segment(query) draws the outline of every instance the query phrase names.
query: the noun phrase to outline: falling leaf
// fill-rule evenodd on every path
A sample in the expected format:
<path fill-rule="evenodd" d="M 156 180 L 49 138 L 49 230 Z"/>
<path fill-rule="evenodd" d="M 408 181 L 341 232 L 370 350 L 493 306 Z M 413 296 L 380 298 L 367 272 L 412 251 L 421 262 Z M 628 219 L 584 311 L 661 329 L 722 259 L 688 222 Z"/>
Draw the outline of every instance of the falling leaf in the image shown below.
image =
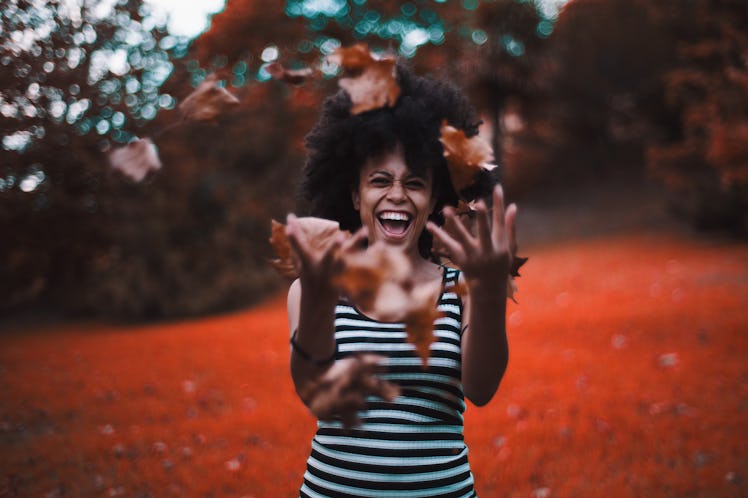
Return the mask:
<path fill-rule="evenodd" d="M 328 57 L 328 61 L 340 65 L 349 76 L 339 79 L 339 86 L 347 92 L 352 102 L 351 113 L 358 114 L 387 106 L 394 106 L 400 94 L 400 90 L 396 77 L 396 61 L 393 57 L 376 58 L 368 49 L 364 43 L 345 48 L 341 47 Z"/>
<path fill-rule="evenodd" d="M 440 139 L 444 149 L 444 156 L 447 160 L 449 173 L 454 189 L 458 194 L 473 184 L 481 170 L 489 171 L 497 167 L 490 163 L 495 159 L 490 145 L 477 135 L 467 139 L 465 132 L 447 124 L 446 120 L 442 122 Z"/>
<path fill-rule="evenodd" d="M 425 366 L 428 359 L 430 345 L 433 340 L 433 322 L 440 316 L 435 307 L 441 287 L 441 281 L 417 285 L 412 281 L 412 265 L 402 251 L 378 241 L 365 249 L 352 247 L 335 255 L 338 271 L 332 278 L 332 284 L 363 312 L 383 321 L 404 322 L 409 342 L 414 344 Z M 270 242 L 277 256 L 271 263 L 281 275 L 291 278 L 298 276 L 294 255 L 286 234 L 285 225 L 272 220 Z M 306 217 L 297 219 L 312 248 L 321 249 L 340 232 L 338 223 L 319 218 Z"/>
<path fill-rule="evenodd" d="M 193 92 L 189 95 L 180 103 L 179 107 L 184 119 L 190 121 L 211 122 L 215 122 L 220 115 L 239 104 L 239 100 L 224 88 L 218 84 L 218 78 L 216 74 L 211 74 L 204 79 Z"/>
<path fill-rule="evenodd" d="M 425 367 L 427 363 L 433 338 L 434 321 L 441 316 L 436 306 L 441 289 L 441 280 L 416 285 L 412 279 L 412 266 L 406 256 L 399 250 L 376 242 L 366 249 L 344 255 L 342 259 L 342 270 L 335 278 L 335 283 L 346 296 L 362 311 L 383 321 L 404 323 L 408 341 L 413 344 Z"/>
<path fill-rule="evenodd" d="M 385 321 L 400 321 L 405 316 L 404 301 L 408 296 L 408 291 L 412 285 L 410 280 L 411 264 L 401 250 L 389 247 L 382 242 L 373 244 L 364 250 L 353 250 L 341 256 L 341 272 L 335 276 L 333 283 L 365 313 L 370 313 Z"/>
<path fill-rule="evenodd" d="M 292 279 L 298 277 L 292 258 L 291 248 L 286 235 L 286 225 L 271 219 L 271 236 L 269 240 L 272 247 L 275 253 L 278 258 L 271 260 L 271 264 L 281 276 Z"/>
<path fill-rule="evenodd" d="M 441 281 L 434 282 L 413 287 L 408 300 L 409 305 L 404 322 L 409 342 L 415 345 L 416 351 L 422 362 L 422 366 L 426 367 L 430 353 L 430 346 L 434 339 L 433 329 L 435 320 L 444 315 L 435 307 L 441 290 Z"/>
<path fill-rule="evenodd" d="M 309 67 L 298 69 L 288 69 L 278 62 L 274 62 L 266 66 L 266 71 L 270 74 L 273 79 L 294 85 L 300 85 L 304 83 L 315 76 L 318 72 L 314 69 Z"/>
<path fill-rule="evenodd" d="M 476 201 L 471 201 L 467 202 L 459 198 L 457 206 L 455 210 L 455 214 L 459 217 L 461 216 L 465 216 L 469 218 L 474 218 L 476 214 Z"/>
<path fill-rule="evenodd" d="M 359 43 L 348 47 L 340 47 L 327 57 L 328 61 L 341 67 L 347 72 L 353 73 L 362 71 L 374 60 L 373 56 L 365 43 Z"/>
<path fill-rule="evenodd" d="M 337 361 L 317 379 L 308 382 L 299 389 L 299 394 L 314 415 L 321 420 L 331 420 L 342 418 L 343 426 L 348 427 L 359 425 L 360 421 L 355 411 L 364 407 L 366 396 L 377 396 L 387 401 L 393 401 L 401 392 L 397 385 L 386 381 L 377 375 L 381 367 L 382 356 L 371 354 L 357 354 Z"/>
<path fill-rule="evenodd" d="M 518 288 L 514 279 L 511 275 L 507 279 L 507 298 L 511 300 L 516 303 L 515 295 L 518 291 Z"/>
<path fill-rule="evenodd" d="M 118 170 L 135 181 L 140 183 L 151 170 L 159 170 L 162 166 L 161 162 L 158 156 L 155 144 L 148 138 L 143 138 L 131 142 L 124 146 L 112 149 L 108 152 L 108 156 L 110 164 L 113 169 Z"/>
<path fill-rule="evenodd" d="M 514 277 L 520 277 L 519 269 L 527 262 L 529 258 L 525 257 L 520 257 L 515 255 L 512 260 L 512 264 L 510 270 L 510 275 Z"/>
<path fill-rule="evenodd" d="M 271 260 L 271 264 L 281 276 L 292 279 L 298 277 L 298 270 L 295 264 L 291 247 L 286 234 L 286 225 L 271 219 L 271 236 L 269 240 L 277 258 Z M 341 232 L 338 222 L 321 218 L 311 217 L 303 217 L 295 219 L 309 241 L 311 248 L 316 249 L 324 248 L 332 238 Z M 349 235 L 348 231 L 342 232 Z"/>

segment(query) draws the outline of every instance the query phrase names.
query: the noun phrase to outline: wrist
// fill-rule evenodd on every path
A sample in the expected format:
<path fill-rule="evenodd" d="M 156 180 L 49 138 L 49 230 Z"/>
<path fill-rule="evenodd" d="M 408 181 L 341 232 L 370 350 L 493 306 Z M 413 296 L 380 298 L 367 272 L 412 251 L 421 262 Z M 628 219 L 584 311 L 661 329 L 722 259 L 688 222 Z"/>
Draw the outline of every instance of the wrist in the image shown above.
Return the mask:
<path fill-rule="evenodd" d="M 317 366 L 325 366 L 330 364 L 334 361 L 337 354 L 337 347 L 335 346 L 331 354 L 323 357 L 315 357 L 297 342 L 297 335 L 298 329 L 295 329 L 292 334 L 290 340 L 292 351 L 301 357 L 301 358 L 310 363 Z"/>
<path fill-rule="evenodd" d="M 321 280 L 301 277 L 300 282 L 302 290 L 302 296 L 313 296 L 314 300 L 322 304 L 329 302 L 336 302 L 339 296 L 339 292 L 334 286 L 330 284 L 329 280 Z"/>
<path fill-rule="evenodd" d="M 507 275 L 502 279 L 492 279 L 492 281 L 487 281 L 480 279 L 471 279 L 467 281 L 468 292 L 472 303 L 480 303 L 482 302 L 493 303 L 507 299 L 507 282 L 510 277 Z"/>

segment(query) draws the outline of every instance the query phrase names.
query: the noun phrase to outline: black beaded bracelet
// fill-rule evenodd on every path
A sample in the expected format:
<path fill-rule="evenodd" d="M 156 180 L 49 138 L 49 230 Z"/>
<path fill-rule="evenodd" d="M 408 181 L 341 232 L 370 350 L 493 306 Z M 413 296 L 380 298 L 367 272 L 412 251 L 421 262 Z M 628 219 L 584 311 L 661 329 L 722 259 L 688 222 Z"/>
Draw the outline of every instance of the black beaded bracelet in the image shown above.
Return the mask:
<path fill-rule="evenodd" d="M 333 362 L 337 354 L 337 347 L 330 357 L 322 359 L 315 359 L 304 350 L 296 341 L 297 329 L 295 329 L 292 334 L 290 339 L 290 343 L 294 351 L 305 360 L 318 366 L 322 366 L 327 365 Z"/>

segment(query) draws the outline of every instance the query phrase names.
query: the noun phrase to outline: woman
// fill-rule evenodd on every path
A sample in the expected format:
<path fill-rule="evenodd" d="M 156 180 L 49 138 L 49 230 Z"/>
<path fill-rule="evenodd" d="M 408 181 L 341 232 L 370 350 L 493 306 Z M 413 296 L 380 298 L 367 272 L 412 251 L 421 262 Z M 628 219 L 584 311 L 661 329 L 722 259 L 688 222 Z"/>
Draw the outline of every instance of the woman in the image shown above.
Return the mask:
<path fill-rule="evenodd" d="M 505 324 L 507 281 L 515 248 L 514 225 L 516 206 L 504 207 L 501 187 L 492 188 L 493 213 L 479 200 L 472 230 L 454 212 L 459 197 L 452 186 L 439 137 L 442 120 L 475 136 L 479 122 L 465 98 L 452 85 L 414 75 L 398 66 L 399 99 L 395 105 L 352 116 L 349 98 L 343 91 L 326 101 L 319 121 L 307 138 L 308 156 L 301 189 L 311 215 L 338 221 L 342 228 L 356 233 L 347 240 L 336 238 L 320 249 L 312 247 L 292 214 L 288 218 L 287 235 L 300 265 L 299 278 L 291 286 L 288 297 L 288 315 L 292 335 L 291 372 L 298 394 L 319 420 L 300 495 L 304 497 L 358 496 L 379 497 L 476 497 L 463 436 L 465 398 L 479 406 L 487 404 L 497 389 L 507 366 L 508 352 Z M 383 322 L 371 312 L 367 315 L 338 293 L 331 283 L 335 251 L 364 242 L 380 242 L 403 251 L 412 264 L 414 284 L 442 281 L 443 289 L 436 306 L 444 314 L 435 323 L 428 367 L 423 368 L 400 323 Z M 433 240 L 460 270 L 440 265 L 431 252 Z M 325 404 L 310 397 L 308 385 L 324 386 Z M 464 298 L 459 297 L 454 286 L 460 281 L 468 289 Z M 475 185 L 472 192 L 481 192 L 481 185 Z"/>

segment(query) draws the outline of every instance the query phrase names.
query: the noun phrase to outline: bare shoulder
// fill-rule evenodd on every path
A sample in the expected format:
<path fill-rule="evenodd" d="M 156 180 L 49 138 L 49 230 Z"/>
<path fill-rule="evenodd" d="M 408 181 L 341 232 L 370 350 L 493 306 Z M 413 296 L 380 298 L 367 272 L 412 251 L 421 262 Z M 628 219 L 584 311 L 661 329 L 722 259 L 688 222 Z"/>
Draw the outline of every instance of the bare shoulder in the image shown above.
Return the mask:
<path fill-rule="evenodd" d="M 290 329 L 291 333 L 298 325 L 302 290 L 299 279 L 295 279 L 292 283 L 289 288 L 287 299 L 287 310 Z"/>

